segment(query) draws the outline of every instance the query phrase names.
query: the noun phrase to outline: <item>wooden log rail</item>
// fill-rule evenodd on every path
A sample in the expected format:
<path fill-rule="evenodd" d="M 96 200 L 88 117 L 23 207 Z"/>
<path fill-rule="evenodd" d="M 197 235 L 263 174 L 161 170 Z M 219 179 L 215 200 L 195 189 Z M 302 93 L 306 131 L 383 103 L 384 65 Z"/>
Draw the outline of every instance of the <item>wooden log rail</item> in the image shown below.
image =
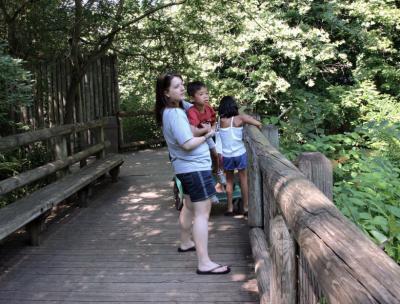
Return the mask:
<path fill-rule="evenodd" d="M 119 167 L 123 161 L 119 155 L 110 155 L 106 157 L 106 149 L 111 143 L 105 139 L 105 128 L 108 124 L 110 118 L 106 117 L 100 120 L 83 123 L 59 126 L 51 128 L 38 130 L 0 138 L 0 151 L 12 151 L 37 142 L 43 142 L 48 145 L 47 148 L 53 150 L 54 160 L 46 164 L 0 181 L 0 195 L 4 195 L 19 188 L 51 175 L 56 174 L 58 180 L 0 209 L 0 240 L 6 237 L 17 229 L 26 225 L 32 244 L 38 245 L 40 231 L 44 220 L 51 208 L 55 206 L 73 194 L 78 193 L 81 206 L 85 206 L 88 191 L 92 182 L 109 171 L 113 181 L 117 178 Z M 79 132 L 90 133 L 85 136 L 89 141 L 84 143 L 85 149 L 76 153 L 73 148 L 67 149 L 67 142 L 72 136 L 76 136 Z M 97 161 L 86 167 L 87 159 L 92 156 L 96 156 Z M 80 161 L 81 170 L 70 170 L 71 165 Z"/>
<path fill-rule="evenodd" d="M 400 303 L 400 267 L 352 223 L 342 215 L 329 198 L 331 191 L 331 173 L 318 169 L 310 170 L 306 163 L 312 158 L 320 159 L 321 169 L 328 161 L 322 156 L 313 157 L 306 155 L 299 159 L 301 171 L 277 150 L 277 130 L 264 128 L 263 133 L 270 137 L 270 141 L 255 127 L 245 127 L 245 140 L 249 157 L 249 224 L 252 228 L 250 234 L 260 294 L 261 303 L 334 303 L 346 304 L 363 303 Z M 327 178 L 329 182 L 317 184 L 319 180 Z M 308 288 L 298 287 L 305 283 L 309 284 Z M 304 293 L 309 293 L 308 300 L 304 300 Z M 319 299 L 320 295 L 319 287 L 322 291 L 323 299 Z M 267 262 L 270 256 L 272 265 Z M 314 180 L 317 185 L 313 184 L 309 179 Z M 270 276 L 264 273 L 269 272 Z"/>

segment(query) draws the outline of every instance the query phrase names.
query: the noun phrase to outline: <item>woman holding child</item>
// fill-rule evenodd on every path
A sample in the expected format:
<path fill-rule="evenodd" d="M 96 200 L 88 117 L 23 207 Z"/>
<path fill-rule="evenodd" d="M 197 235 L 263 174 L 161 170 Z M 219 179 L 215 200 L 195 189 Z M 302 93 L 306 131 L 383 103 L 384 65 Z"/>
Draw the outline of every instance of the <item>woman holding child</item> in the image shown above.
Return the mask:
<path fill-rule="evenodd" d="M 208 221 L 211 208 L 210 198 L 216 193 L 211 173 L 211 159 L 207 139 L 213 136 L 214 132 L 210 127 L 205 127 L 205 134 L 197 137 L 193 136 L 183 105 L 185 90 L 182 77 L 177 74 L 164 74 L 157 79 L 155 113 L 157 122 L 162 128 L 163 134 L 167 144 L 175 174 L 181 181 L 185 197 L 184 206 L 181 211 L 179 220 L 181 232 L 179 252 L 196 251 L 198 259 L 197 274 L 225 274 L 230 272 L 230 267 L 212 262 L 208 255 Z M 194 243 L 191 238 L 191 230 L 193 230 Z"/>

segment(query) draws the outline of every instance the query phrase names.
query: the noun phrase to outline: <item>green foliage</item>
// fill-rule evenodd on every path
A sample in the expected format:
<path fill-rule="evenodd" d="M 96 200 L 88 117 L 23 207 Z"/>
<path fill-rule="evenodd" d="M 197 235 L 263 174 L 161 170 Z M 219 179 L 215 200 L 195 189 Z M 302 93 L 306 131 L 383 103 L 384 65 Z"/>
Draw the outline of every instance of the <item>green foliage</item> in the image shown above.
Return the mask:
<path fill-rule="evenodd" d="M 15 176 L 22 172 L 35 168 L 51 161 L 53 156 L 51 154 L 45 143 L 37 142 L 37 143 L 12 151 L 4 153 L 0 153 L 0 181 L 10 177 Z M 32 192 L 48 183 L 47 178 L 42 179 L 27 186 L 22 187 L 3 196 L 0 200 L 0 207 L 4 206 Z"/>
<path fill-rule="evenodd" d="M 399 160 L 400 150 L 400 124 L 384 121 L 380 122 L 372 121 L 359 127 L 353 132 L 324 136 L 311 136 L 307 141 L 300 145 L 292 141 L 283 141 L 285 151 L 289 158 L 294 159 L 302 152 L 321 152 L 332 160 L 332 164 L 334 168 L 334 200 L 339 209 L 365 232 L 392 257 L 398 262 L 400 261 L 400 164 Z"/>
<path fill-rule="evenodd" d="M 373 238 L 377 244 L 382 246 L 389 255 L 393 257 L 396 261 L 400 261 L 400 169 L 396 168 L 388 159 L 381 157 L 370 157 L 360 156 L 357 162 L 350 162 L 342 164 L 336 169 L 350 175 L 350 177 L 341 181 L 337 181 L 334 188 L 335 202 L 342 212 Z"/>
<path fill-rule="evenodd" d="M 5 53 L 4 46 L 0 44 L 0 127 L 1 131 L 0 134 L 4 135 L 9 133 L 10 128 L 14 126 L 15 122 L 8 117 L 11 107 L 17 109 L 21 106 L 30 104 L 32 101 L 32 82 L 30 73 L 23 68 L 21 60 L 15 59 Z"/>

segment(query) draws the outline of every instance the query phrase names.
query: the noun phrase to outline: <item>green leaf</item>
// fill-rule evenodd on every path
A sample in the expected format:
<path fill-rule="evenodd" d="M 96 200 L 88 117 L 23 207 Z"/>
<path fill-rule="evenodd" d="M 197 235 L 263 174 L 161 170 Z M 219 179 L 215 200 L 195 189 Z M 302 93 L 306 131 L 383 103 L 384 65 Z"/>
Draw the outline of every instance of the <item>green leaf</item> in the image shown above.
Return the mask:
<path fill-rule="evenodd" d="M 381 244 L 387 241 L 388 239 L 385 235 L 380 232 L 376 230 L 371 230 L 369 231 L 372 236 L 373 236 L 375 240 L 377 240 L 379 244 Z"/>

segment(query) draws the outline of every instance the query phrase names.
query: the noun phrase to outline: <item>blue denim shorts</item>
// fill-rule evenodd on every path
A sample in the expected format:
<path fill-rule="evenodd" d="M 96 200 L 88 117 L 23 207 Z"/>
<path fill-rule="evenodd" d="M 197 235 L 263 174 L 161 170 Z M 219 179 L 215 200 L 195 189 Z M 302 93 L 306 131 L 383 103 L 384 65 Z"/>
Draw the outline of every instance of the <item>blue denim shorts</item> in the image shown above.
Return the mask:
<path fill-rule="evenodd" d="M 177 174 L 177 178 L 182 182 L 183 193 L 189 195 L 192 202 L 196 202 L 203 201 L 207 199 L 216 194 L 215 187 L 214 179 L 212 177 L 211 170 L 206 171 L 199 171 L 187 173 Z"/>
<path fill-rule="evenodd" d="M 247 168 L 247 153 L 245 153 L 241 155 L 236 157 L 223 157 L 223 164 L 224 170 L 228 170 L 229 171 L 233 170 L 238 169 L 238 170 Z"/>

